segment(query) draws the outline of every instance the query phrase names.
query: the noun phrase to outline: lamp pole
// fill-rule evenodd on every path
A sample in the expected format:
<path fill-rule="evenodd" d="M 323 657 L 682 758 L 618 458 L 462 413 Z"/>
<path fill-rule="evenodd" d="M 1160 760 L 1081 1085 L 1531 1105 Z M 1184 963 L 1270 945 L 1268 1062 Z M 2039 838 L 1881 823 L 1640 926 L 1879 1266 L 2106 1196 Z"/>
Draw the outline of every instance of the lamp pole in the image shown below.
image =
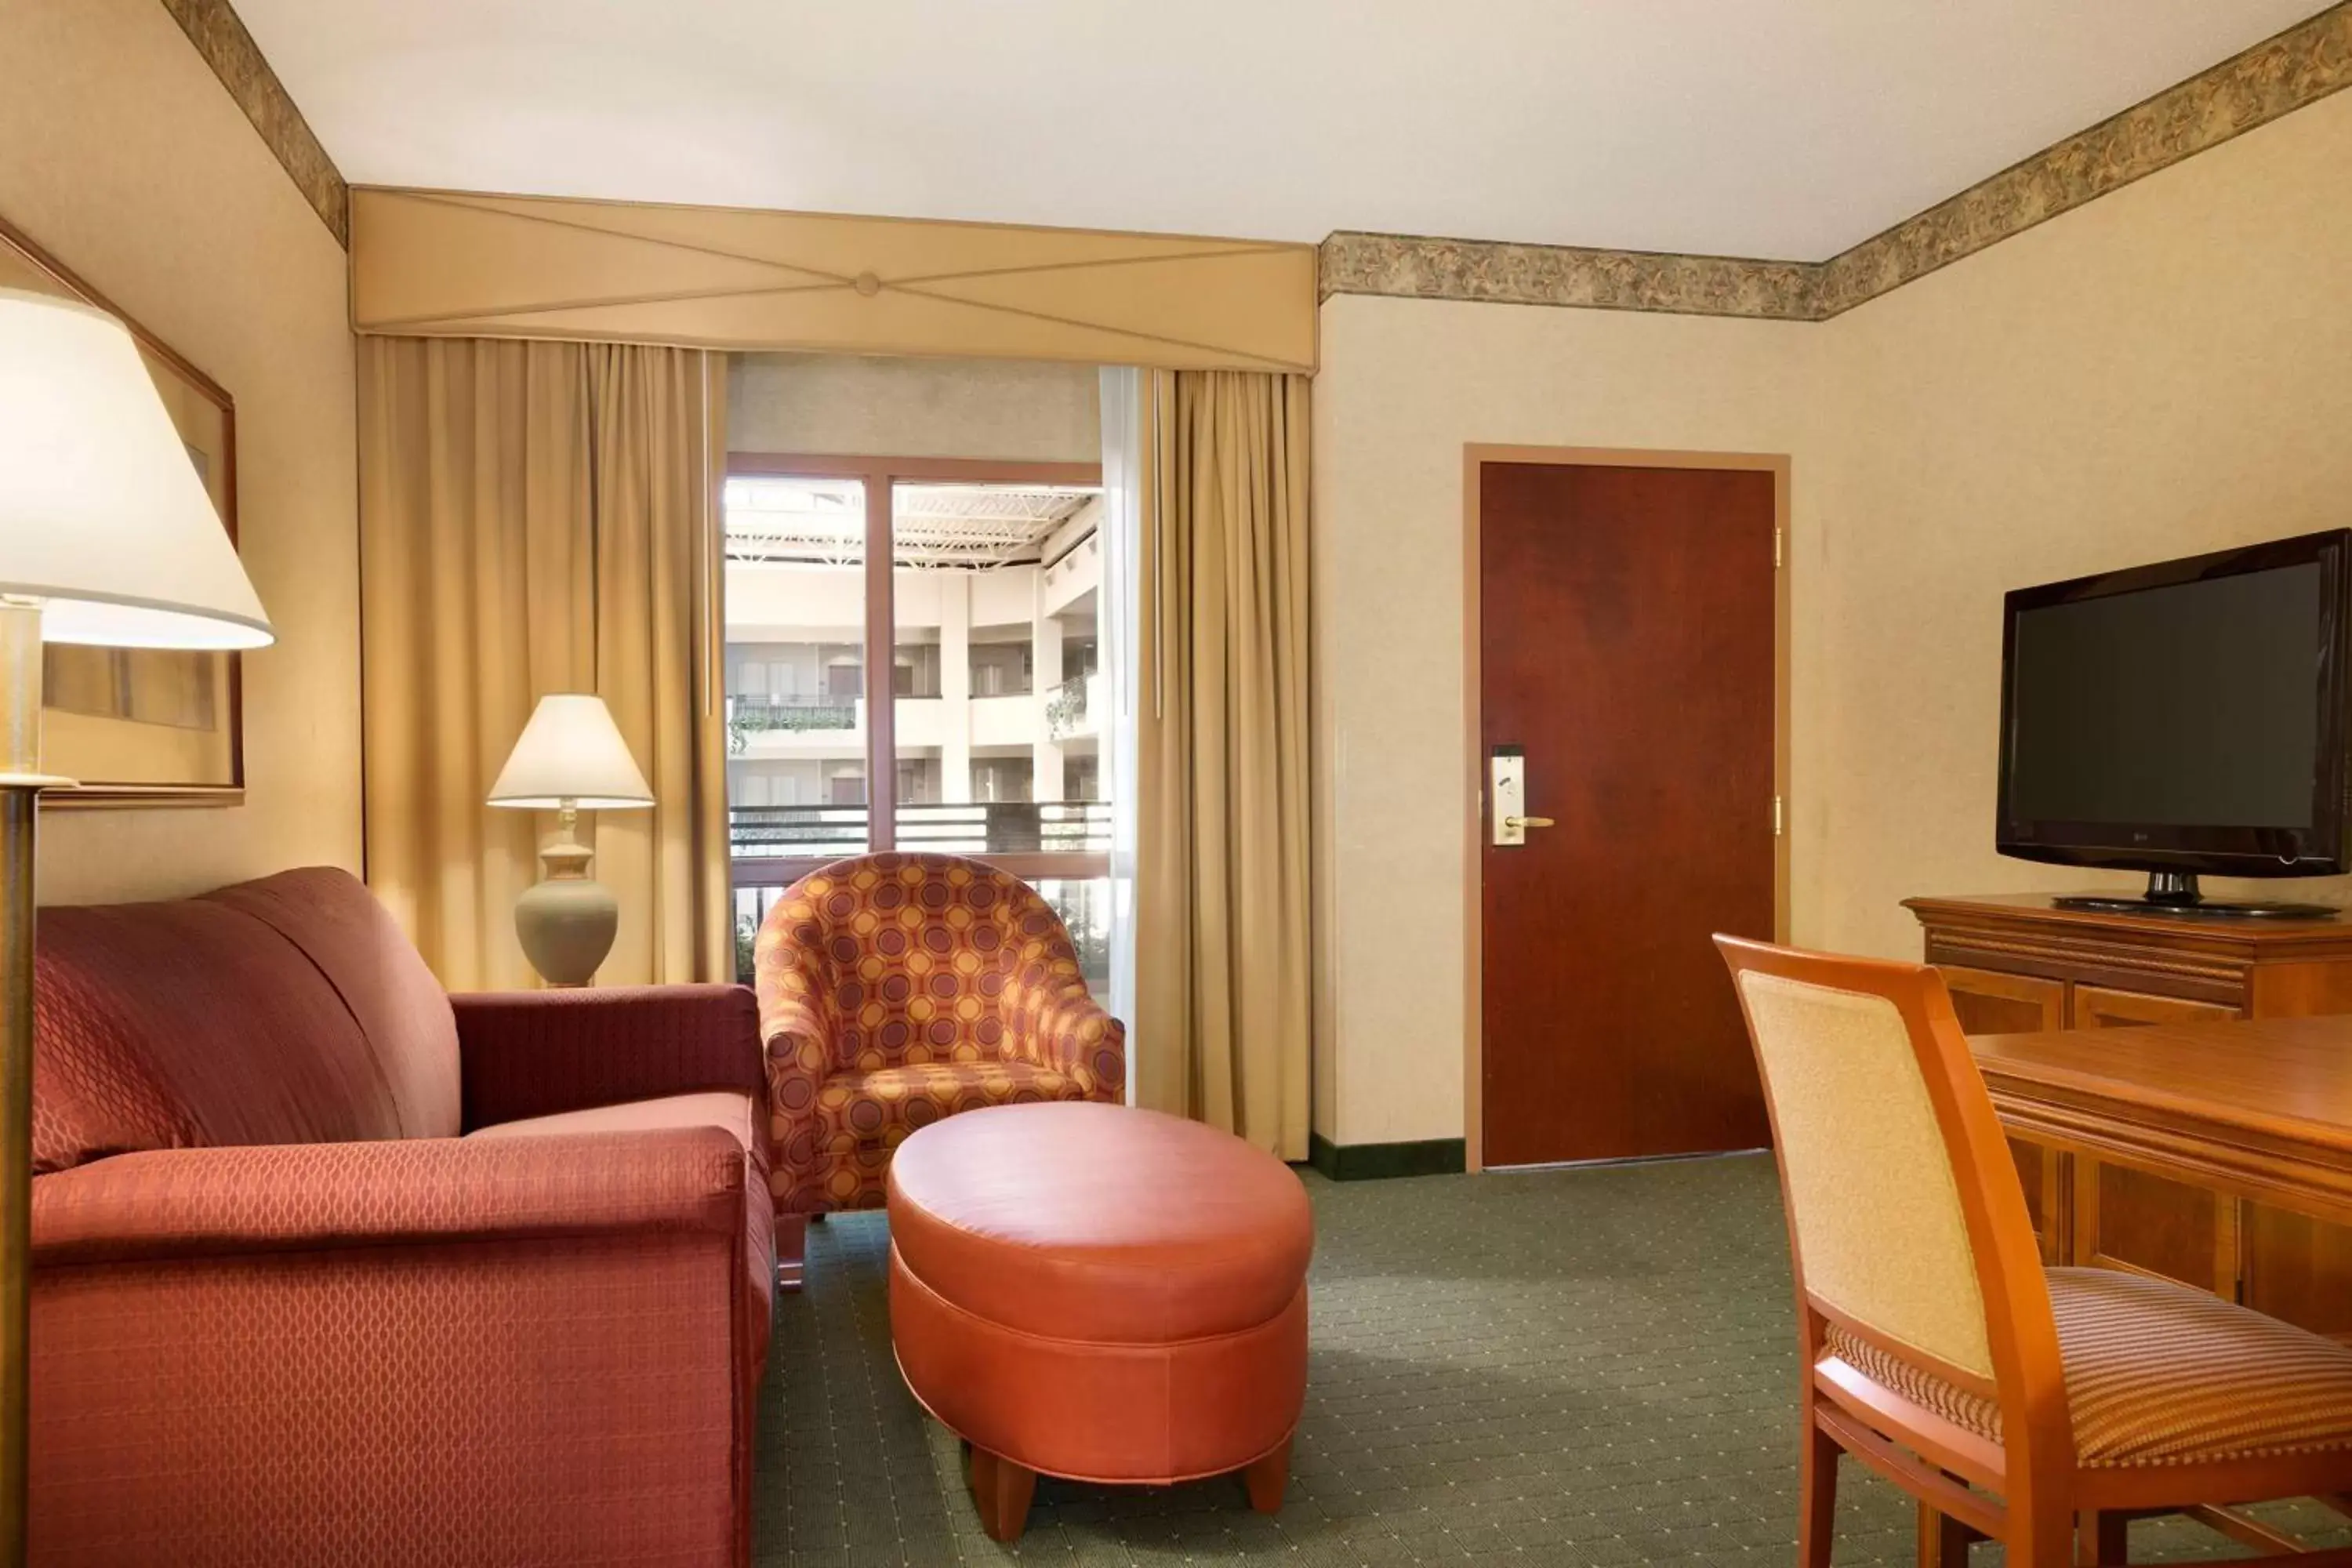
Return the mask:
<path fill-rule="evenodd" d="M 34 1004 L 36 828 L 38 795 L 44 788 L 67 782 L 40 773 L 40 721 L 42 698 L 41 602 L 11 595 L 0 597 L 0 1568 L 22 1568 L 27 1562 L 29 1424 L 29 1279 Z"/>
<path fill-rule="evenodd" d="M 72 782 L 41 773 L 42 646 L 44 635 L 87 645 L 232 650 L 267 646 L 275 637 L 205 486 L 127 327 L 109 312 L 80 301 L 0 287 L 0 1568 L 23 1568 L 28 1554 L 31 1234 L 37 813 L 41 791 Z"/>

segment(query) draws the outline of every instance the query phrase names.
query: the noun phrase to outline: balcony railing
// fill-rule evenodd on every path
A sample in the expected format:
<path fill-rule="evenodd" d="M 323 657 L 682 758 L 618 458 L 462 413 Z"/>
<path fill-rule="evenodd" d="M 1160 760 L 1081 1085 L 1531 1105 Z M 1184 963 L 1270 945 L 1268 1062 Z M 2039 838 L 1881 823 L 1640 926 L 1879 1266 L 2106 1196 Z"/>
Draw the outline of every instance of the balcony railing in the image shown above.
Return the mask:
<path fill-rule="evenodd" d="M 743 753 L 752 734 L 769 731 L 854 731 L 857 722 L 856 700 L 817 693 L 757 696 L 730 695 L 725 703 L 730 755 Z"/>
<path fill-rule="evenodd" d="M 864 852 L 869 843 L 869 814 L 866 806 L 730 806 L 730 854 L 740 883 L 747 862 L 756 869 L 759 860 L 782 859 L 820 862 Z"/>
<path fill-rule="evenodd" d="M 898 806 L 896 833 L 899 847 L 970 855 L 1103 854 L 1110 849 L 1111 807 L 1108 802 L 1000 802 L 962 805 L 922 804 Z"/>
<path fill-rule="evenodd" d="M 1109 851 L 1112 807 L 1106 801 L 904 804 L 897 809 L 897 841 L 899 848 L 977 856 L 1102 855 Z M 862 805 L 730 806 L 730 848 L 739 885 L 761 881 L 792 868 L 761 862 L 800 862 L 795 877 L 809 865 L 863 852 L 869 843 L 869 812 Z"/>
<path fill-rule="evenodd" d="M 996 860 L 1039 889 L 1061 914 L 1078 950 L 1081 967 L 1099 996 L 1107 992 L 1108 978 L 1110 805 L 1100 802 L 901 805 L 898 813 L 899 847 L 965 854 Z M 868 816 L 864 806 L 731 807 L 737 978 L 751 984 L 759 928 L 786 887 L 826 862 L 860 853 L 866 847 Z"/>

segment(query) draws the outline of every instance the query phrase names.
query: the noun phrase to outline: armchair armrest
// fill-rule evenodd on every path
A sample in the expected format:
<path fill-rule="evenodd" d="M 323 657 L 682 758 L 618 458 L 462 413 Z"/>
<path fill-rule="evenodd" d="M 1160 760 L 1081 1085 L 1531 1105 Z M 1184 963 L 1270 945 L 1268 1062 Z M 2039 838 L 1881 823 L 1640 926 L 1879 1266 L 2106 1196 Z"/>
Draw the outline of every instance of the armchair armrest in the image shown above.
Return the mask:
<path fill-rule="evenodd" d="M 747 1166 L 734 1136 L 715 1127 L 652 1132 L 562 1134 L 480 1141 L 445 1139 L 162 1150 L 120 1155 L 42 1177 L 33 1184 L 33 1259 L 37 1266 L 430 1243 L 646 1233 L 706 1233 L 730 1240 L 740 1226 Z"/>
<path fill-rule="evenodd" d="M 1087 1099 L 1118 1101 L 1125 1097 L 1124 1025 L 1096 1003 L 1080 981 L 1055 989 L 1007 995 L 1005 1055 L 1034 1066 L 1065 1072 L 1077 1081 Z"/>
<path fill-rule="evenodd" d="M 772 1111 L 788 1121 L 799 1121 L 813 1114 L 819 1088 L 834 1068 L 835 1024 L 825 993 L 825 979 L 811 949 L 763 941 L 763 961 L 760 968 L 757 997 L 758 1030 L 765 1060 L 765 1079 Z M 780 1149 L 780 1159 L 792 1163 Z"/>
<path fill-rule="evenodd" d="M 452 994 L 458 1032 L 465 1129 L 688 1092 L 730 1089 L 759 1096 L 764 1085 L 757 1009 L 749 988 L 730 984 L 677 985 Z"/>

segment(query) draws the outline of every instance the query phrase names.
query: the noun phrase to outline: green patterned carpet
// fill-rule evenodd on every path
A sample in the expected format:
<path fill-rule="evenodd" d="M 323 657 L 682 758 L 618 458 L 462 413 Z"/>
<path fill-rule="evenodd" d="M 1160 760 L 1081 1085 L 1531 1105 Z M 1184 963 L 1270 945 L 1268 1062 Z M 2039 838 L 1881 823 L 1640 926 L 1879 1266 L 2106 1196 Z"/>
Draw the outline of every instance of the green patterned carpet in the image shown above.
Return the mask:
<path fill-rule="evenodd" d="M 821 1568 L 1038 1562 L 1078 1567 L 1251 1560 L 1309 1568 L 1465 1563 L 1579 1565 L 1787 1563 L 1793 1560 L 1796 1361 L 1782 1219 L 1771 1163 L 1759 1156 L 1610 1169 L 1338 1184 L 1306 1175 L 1318 1216 L 1309 1385 L 1286 1505 L 1276 1519 L 1251 1513 L 1235 1479 L 1149 1490 L 1041 1481 L 1025 1537 L 1009 1549 L 982 1536 L 961 1479 L 959 1444 L 925 1417 L 902 1387 L 889 1352 L 882 1216 L 850 1215 L 811 1228 L 808 1289 L 780 1300 L 761 1426 L 753 1542 L 757 1563 Z M 1841 1499 L 1838 1564 L 1909 1564 L 1911 1505 L 1848 1463 Z M 2134 1527 L 2135 1562 L 2240 1555 L 2195 1526 L 2157 1521 Z"/>

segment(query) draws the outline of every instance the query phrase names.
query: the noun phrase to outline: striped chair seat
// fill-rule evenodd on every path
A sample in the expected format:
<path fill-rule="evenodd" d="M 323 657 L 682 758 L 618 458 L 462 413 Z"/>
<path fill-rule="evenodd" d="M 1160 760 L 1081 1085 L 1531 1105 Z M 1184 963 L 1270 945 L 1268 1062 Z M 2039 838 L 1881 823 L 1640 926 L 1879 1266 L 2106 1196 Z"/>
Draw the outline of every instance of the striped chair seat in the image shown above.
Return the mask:
<path fill-rule="evenodd" d="M 2104 1269 L 2051 1268 L 2047 1272 L 2078 1457 L 2086 1468 L 2159 1466 L 2352 1448 L 2352 1349 L 2198 1290 L 2151 1279 Z M 2000 1416 L 1993 1404 L 1832 1326 L 1826 1350 L 1887 1387 L 1994 1443 L 2000 1438 Z"/>

